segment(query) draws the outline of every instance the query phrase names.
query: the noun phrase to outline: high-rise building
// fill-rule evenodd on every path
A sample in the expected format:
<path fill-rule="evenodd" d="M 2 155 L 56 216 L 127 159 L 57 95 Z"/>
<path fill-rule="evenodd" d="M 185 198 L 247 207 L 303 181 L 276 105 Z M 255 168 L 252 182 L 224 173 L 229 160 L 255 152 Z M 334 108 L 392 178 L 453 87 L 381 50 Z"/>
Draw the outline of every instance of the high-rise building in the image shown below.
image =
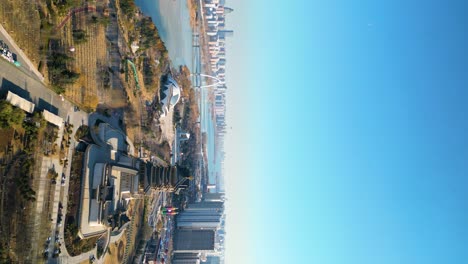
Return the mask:
<path fill-rule="evenodd" d="M 225 197 L 225 194 L 223 193 L 205 193 L 203 196 L 203 201 L 208 202 L 223 202 Z"/>
<path fill-rule="evenodd" d="M 187 209 L 186 207 L 185 211 L 200 210 L 205 210 L 222 211 L 224 204 L 223 202 L 214 202 L 204 201 L 206 202 L 201 202 L 188 204 Z"/>
<path fill-rule="evenodd" d="M 174 264 L 199 264 L 200 262 L 200 254 L 198 253 L 176 253 L 172 256 L 171 263 Z"/>
<path fill-rule="evenodd" d="M 206 262 L 203 263 L 205 264 L 220 264 L 220 257 L 216 256 L 208 256 Z"/>
<path fill-rule="evenodd" d="M 174 252 L 189 252 L 212 251 L 215 249 L 215 230 L 205 230 L 183 229 L 179 229 L 175 231 L 174 238 Z"/>
<path fill-rule="evenodd" d="M 222 216 L 221 212 L 202 210 L 196 211 L 184 211 L 180 213 L 177 217 L 177 227 L 181 229 L 210 229 L 214 230 L 220 227 L 220 220 Z"/>
<path fill-rule="evenodd" d="M 219 228 L 220 226 L 221 219 L 224 213 L 224 201 L 214 201 L 212 202 L 204 201 L 202 202 L 189 204 L 182 212 L 177 215 L 176 220 L 176 224 L 179 229 L 210 229 L 215 230 Z"/>
<path fill-rule="evenodd" d="M 218 31 L 218 34 L 223 37 L 225 38 L 226 37 L 232 37 L 234 33 L 234 31 L 232 30 L 222 30 Z"/>

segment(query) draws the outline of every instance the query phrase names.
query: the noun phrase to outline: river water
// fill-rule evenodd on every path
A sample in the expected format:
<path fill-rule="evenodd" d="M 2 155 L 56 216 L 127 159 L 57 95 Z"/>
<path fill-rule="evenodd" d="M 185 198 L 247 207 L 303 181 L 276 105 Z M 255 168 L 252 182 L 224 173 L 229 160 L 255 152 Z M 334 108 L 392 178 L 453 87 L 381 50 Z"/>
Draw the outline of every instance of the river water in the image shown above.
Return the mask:
<path fill-rule="evenodd" d="M 151 17 L 157 28 L 161 37 L 164 42 L 169 53 L 170 58 L 174 67 L 185 65 L 192 71 L 194 66 L 192 63 L 193 50 L 192 49 L 192 30 L 190 24 L 190 16 L 186 0 L 135 0 L 136 4 L 140 7 L 143 13 Z M 202 93 L 202 104 L 200 108 L 201 116 L 201 131 L 207 133 L 207 148 L 209 179 L 209 183 L 216 183 L 216 174 L 220 172 L 220 164 L 219 159 L 215 158 L 216 153 L 215 148 L 215 125 L 212 118 L 211 113 L 212 104 L 208 100 L 208 92 L 205 88 Z"/>
<path fill-rule="evenodd" d="M 190 26 L 190 20 L 189 11 L 187 7 L 186 0 L 136 0 L 135 3 L 140 7 L 144 14 L 150 16 L 157 27 L 158 31 L 168 50 L 170 58 L 174 67 L 182 65 L 186 65 L 192 71 L 192 49 L 191 42 L 192 30 Z"/>

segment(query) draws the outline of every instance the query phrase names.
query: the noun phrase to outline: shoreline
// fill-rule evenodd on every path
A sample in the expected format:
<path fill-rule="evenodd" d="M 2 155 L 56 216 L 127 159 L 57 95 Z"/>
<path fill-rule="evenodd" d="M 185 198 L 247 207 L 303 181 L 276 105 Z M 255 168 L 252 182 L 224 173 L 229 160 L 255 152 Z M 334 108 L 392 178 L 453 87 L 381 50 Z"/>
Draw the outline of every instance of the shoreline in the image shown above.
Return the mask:
<path fill-rule="evenodd" d="M 180 66 L 187 66 L 191 71 L 192 51 L 191 38 L 187 37 L 192 35 L 193 30 L 190 24 L 189 11 L 184 0 L 172 1 L 135 0 L 135 4 L 145 16 L 150 17 L 155 25 L 163 42 L 169 54 L 169 59 L 171 60 L 173 68 L 177 68 Z"/>

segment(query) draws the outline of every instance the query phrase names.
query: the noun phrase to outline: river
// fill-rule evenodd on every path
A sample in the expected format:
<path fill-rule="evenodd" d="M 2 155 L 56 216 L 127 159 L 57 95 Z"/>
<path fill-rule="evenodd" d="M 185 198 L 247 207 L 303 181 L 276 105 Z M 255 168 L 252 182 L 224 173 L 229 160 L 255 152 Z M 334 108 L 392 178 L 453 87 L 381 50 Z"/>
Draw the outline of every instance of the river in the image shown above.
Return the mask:
<path fill-rule="evenodd" d="M 135 3 L 139 6 L 143 13 L 151 17 L 157 28 L 162 40 L 163 40 L 169 53 L 170 58 L 174 66 L 186 65 L 192 71 L 192 49 L 191 42 L 192 30 L 190 26 L 190 21 L 189 12 L 187 7 L 186 0 L 136 0 Z"/>
<path fill-rule="evenodd" d="M 192 45 L 192 30 L 190 24 L 190 16 L 186 0 L 135 0 L 136 4 L 140 7 L 144 14 L 150 16 L 158 29 L 160 35 L 168 50 L 170 58 L 174 67 L 185 65 L 192 71 L 193 70 L 192 59 L 193 54 Z M 209 183 L 212 184 L 216 183 L 216 174 L 220 172 L 220 165 L 219 158 L 215 158 L 216 153 L 215 148 L 215 126 L 211 114 L 212 103 L 208 102 L 208 92 L 205 88 L 202 93 L 202 103 L 200 111 L 201 115 L 201 131 L 207 133 L 207 153 L 209 177 Z"/>

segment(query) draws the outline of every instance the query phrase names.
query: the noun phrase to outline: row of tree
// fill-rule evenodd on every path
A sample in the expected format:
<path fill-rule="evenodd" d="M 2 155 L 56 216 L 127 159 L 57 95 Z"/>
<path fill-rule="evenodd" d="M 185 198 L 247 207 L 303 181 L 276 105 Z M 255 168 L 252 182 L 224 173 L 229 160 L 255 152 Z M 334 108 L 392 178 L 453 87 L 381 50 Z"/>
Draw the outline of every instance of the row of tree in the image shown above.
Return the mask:
<path fill-rule="evenodd" d="M 34 159 L 33 159 L 26 156 L 18 162 L 21 164 L 20 172 L 15 179 L 18 189 L 23 199 L 27 201 L 35 201 L 36 199 L 35 194 L 36 196 L 36 192 L 31 188 L 30 181 L 32 177 L 32 173 L 34 164 Z"/>

